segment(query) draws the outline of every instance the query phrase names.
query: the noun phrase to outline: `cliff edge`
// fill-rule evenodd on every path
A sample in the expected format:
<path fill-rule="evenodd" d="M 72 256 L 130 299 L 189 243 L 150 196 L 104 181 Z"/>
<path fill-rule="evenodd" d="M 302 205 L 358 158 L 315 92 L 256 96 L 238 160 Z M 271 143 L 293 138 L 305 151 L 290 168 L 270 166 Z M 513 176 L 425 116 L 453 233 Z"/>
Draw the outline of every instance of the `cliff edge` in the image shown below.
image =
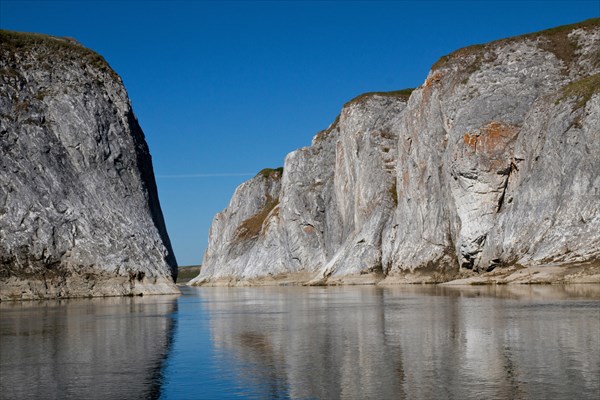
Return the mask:
<path fill-rule="evenodd" d="M 0 198 L 0 300 L 175 293 L 176 262 L 162 216 L 148 147 L 121 80 L 102 57 L 71 39 L 35 34 L 0 31 Z"/>
<path fill-rule="evenodd" d="M 580 23 L 461 49 L 437 61 L 423 85 L 413 91 L 364 94 L 346 104 L 334 124 L 314 138 L 312 145 L 287 155 L 282 172 L 261 174 L 240 186 L 226 209 L 214 218 L 201 273 L 190 284 L 221 284 L 225 285 L 304 282 L 308 284 L 442 282 L 463 278 L 472 279 L 501 271 L 516 272 L 522 269 L 548 267 L 559 274 L 544 277 L 551 281 L 600 281 L 600 30 L 600 18 Z"/>

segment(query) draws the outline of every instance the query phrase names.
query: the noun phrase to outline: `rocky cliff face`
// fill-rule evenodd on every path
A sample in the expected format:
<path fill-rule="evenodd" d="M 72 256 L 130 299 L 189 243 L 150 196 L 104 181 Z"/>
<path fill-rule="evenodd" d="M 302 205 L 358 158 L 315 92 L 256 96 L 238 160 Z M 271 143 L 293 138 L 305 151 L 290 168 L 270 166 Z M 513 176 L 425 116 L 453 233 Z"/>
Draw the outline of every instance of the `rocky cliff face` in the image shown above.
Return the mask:
<path fill-rule="evenodd" d="M 347 104 L 337 121 L 314 138 L 312 146 L 295 151 L 287 156 L 283 170 L 264 170 L 237 189 L 227 209 L 216 216 L 210 232 L 209 246 L 205 256 L 200 278 L 247 279 L 269 275 L 274 276 L 296 273 L 304 274 L 306 279 L 319 270 L 349 274 L 366 270 L 381 272 L 382 237 L 389 227 L 396 201 L 395 172 L 397 135 L 392 128 L 406 107 L 407 95 L 401 94 L 393 96 L 377 95 L 362 97 Z"/>
<path fill-rule="evenodd" d="M 337 121 L 315 137 L 312 145 L 287 155 L 282 174 L 260 174 L 237 189 L 228 208 L 216 216 L 200 275 L 192 283 L 227 283 L 302 273 L 294 279 L 315 283 L 389 281 L 443 281 L 500 267 L 589 265 L 597 269 L 600 262 L 600 79 L 600 19 L 462 49 L 436 62 L 423 85 L 407 96 L 405 92 L 365 94 L 345 105 Z M 238 234 L 251 219 L 255 223 L 250 235 Z"/>
<path fill-rule="evenodd" d="M 102 57 L 69 39 L 2 31 L 0 49 L 0 146 L 2 154 L 0 161 L 0 300 L 15 299 L 164 293 L 179 292 L 173 283 L 176 265 L 159 204 L 149 151 L 120 78 L 111 70 Z"/>

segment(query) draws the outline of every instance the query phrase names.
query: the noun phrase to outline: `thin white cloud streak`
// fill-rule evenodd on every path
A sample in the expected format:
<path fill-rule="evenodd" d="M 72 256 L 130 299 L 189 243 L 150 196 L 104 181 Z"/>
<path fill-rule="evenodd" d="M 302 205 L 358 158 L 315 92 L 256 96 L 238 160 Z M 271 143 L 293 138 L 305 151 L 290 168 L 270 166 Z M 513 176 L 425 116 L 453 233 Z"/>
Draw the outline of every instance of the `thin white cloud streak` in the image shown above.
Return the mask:
<path fill-rule="evenodd" d="M 176 179 L 197 178 L 223 177 L 232 177 L 253 176 L 257 174 L 253 173 L 199 173 L 197 174 L 182 174 L 166 175 L 160 174 L 156 175 L 156 179 Z"/>

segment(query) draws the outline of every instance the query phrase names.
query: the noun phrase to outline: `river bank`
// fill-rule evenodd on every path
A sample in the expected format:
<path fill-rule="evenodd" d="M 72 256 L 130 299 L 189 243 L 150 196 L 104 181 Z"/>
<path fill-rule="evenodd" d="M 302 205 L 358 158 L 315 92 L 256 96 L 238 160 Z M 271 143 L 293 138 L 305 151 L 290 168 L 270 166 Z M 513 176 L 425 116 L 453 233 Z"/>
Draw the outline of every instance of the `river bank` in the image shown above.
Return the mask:
<path fill-rule="evenodd" d="M 389 286 L 407 284 L 477 285 L 496 284 L 500 285 L 513 284 L 600 284 L 600 263 L 583 263 L 565 266 L 549 265 L 526 267 L 517 265 L 506 268 L 498 268 L 490 272 L 479 274 L 466 270 L 449 273 L 417 271 L 385 276 L 380 273 L 353 275 L 322 277 L 315 273 L 301 272 L 266 276 L 254 278 L 222 277 L 214 279 L 197 280 L 192 278 L 187 284 L 191 286 L 214 286 L 218 287 L 227 286 L 287 286 L 291 285 L 310 286 L 365 285 L 374 285 Z"/>

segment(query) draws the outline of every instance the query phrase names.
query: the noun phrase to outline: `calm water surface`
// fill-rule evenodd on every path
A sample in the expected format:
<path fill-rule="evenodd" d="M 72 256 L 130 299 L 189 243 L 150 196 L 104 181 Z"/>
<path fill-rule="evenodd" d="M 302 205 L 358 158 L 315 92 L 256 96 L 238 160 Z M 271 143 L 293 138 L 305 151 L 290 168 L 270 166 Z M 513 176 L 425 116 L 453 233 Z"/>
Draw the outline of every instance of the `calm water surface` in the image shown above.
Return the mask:
<path fill-rule="evenodd" d="M 366 287 L 183 288 L 182 296 L 164 296 L 11 303 L 0 303 L 0 398 L 5 399 L 195 399 L 259 398 L 342 399 L 596 399 L 600 398 L 600 285 L 564 286 L 470 287 L 462 288 L 419 286 L 382 288 Z"/>

